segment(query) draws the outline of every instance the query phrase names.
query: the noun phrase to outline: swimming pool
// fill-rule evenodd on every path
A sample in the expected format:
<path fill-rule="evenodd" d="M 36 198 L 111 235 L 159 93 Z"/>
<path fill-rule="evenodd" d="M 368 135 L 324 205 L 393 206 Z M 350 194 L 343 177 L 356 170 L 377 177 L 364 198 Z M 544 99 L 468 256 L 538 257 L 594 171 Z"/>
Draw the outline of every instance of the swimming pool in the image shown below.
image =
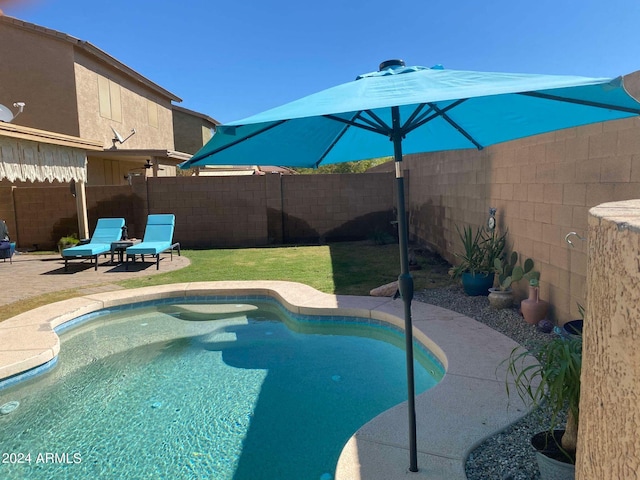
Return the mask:
<path fill-rule="evenodd" d="M 265 298 L 223 300 L 205 299 L 221 308 L 214 312 L 187 304 L 183 297 L 180 305 L 164 302 L 143 305 L 138 309 L 117 309 L 108 317 L 99 312 L 77 320 L 76 327 L 63 333 L 59 365 L 47 375 L 0 393 L 0 405 L 17 397 L 22 403 L 16 411 L 0 418 L 3 452 L 31 454 L 30 463 L 8 462 L 0 465 L 2 478 L 41 478 L 61 474 L 68 478 L 126 477 L 131 478 L 296 478 L 330 478 L 343 445 L 358 427 L 384 410 L 406 399 L 403 341 L 401 332 L 379 321 L 345 317 L 316 317 L 287 314 L 282 307 Z M 442 367 L 424 349 L 416 348 L 416 389 L 418 394 L 434 385 L 442 375 Z M 46 454 L 56 455 L 47 463 Z"/>

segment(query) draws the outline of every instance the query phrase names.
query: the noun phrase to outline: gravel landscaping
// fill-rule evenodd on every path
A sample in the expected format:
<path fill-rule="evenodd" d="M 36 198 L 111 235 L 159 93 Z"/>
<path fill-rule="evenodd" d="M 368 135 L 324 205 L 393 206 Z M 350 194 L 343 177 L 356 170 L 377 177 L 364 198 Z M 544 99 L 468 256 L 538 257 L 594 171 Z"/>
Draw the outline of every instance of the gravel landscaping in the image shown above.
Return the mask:
<path fill-rule="evenodd" d="M 536 410 L 503 431 L 487 439 L 471 452 L 466 462 L 466 474 L 469 480 L 532 480 L 540 478 L 535 459 L 534 451 L 529 442 L 532 435 L 540 431 L 542 426 L 548 422 L 548 416 L 544 411 Z M 554 334 L 541 333 L 533 326 L 524 321 L 516 308 L 497 310 L 490 306 L 487 297 L 482 296 L 474 297 L 467 296 L 458 285 L 449 287 L 429 289 L 416 292 L 414 299 L 458 312 L 483 323 L 511 338 L 522 345 L 526 346 L 549 340 Z"/>

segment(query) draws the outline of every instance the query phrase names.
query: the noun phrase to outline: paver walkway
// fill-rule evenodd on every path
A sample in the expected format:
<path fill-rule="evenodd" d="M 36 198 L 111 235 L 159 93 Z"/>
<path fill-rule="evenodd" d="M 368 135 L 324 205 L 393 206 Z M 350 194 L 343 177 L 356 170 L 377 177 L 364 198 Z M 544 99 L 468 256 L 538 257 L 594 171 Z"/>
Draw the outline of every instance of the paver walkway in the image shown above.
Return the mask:
<path fill-rule="evenodd" d="M 110 264 L 110 255 L 99 258 L 98 271 L 94 270 L 93 264 L 89 261 L 74 260 L 69 262 L 68 272 L 64 272 L 64 261 L 58 254 L 54 255 L 50 254 L 21 253 L 13 256 L 12 263 L 0 261 L 0 305 L 4 305 L 47 293 L 71 289 L 80 289 L 82 294 L 103 292 L 121 289 L 115 282 L 133 278 L 148 276 L 180 269 L 190 264 L 188 259 L 175 253 L 172 261 L 168 254 L 161 256 L 160 269 L 156 270 L 155 260 L 152 264 L 148 257 L 145 263 L 140 262 L 130 263 L 129 270 L 125 270 L 125 264 Z"/>

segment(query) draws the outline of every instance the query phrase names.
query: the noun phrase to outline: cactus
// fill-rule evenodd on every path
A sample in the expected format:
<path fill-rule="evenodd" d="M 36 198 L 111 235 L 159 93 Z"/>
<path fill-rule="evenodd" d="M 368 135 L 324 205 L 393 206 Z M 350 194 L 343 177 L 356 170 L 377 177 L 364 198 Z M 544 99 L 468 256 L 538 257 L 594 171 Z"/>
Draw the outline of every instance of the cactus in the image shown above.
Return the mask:
<path fill-rule="evenodd" d="M 534 278 L 539 280 L 539 272 L 533 272 L 533 260 L 529 258 L 524 262 L 524 266 L 522 267 L 516 264 L 518 260 L 518 254 L 514 250 L 508 258 L 508 260 L 501 259 L 499 258 L 494 260 L 494 271 L 498 274 L 499 286 L 500 290 L 506 290 L 511 287 L 512 283 L 521 280 L 523 277 L 528 279 L 531 282 Z"/>

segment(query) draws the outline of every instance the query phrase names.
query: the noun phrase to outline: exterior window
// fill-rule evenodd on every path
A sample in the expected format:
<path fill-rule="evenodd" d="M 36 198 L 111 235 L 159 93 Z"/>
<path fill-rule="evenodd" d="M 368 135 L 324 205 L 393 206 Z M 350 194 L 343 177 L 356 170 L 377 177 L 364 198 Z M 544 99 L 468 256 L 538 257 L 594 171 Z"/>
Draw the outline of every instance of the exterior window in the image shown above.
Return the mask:
<path fill-rule="evenodd" d="M 158 119 L 158 111 L 157 104 L 151 100 L 147 100 L 148 119 L 148 123 L 150 126 L 158 128 L 159 124 Z"/>
<path fill-rule="evenodd" d="M 102 76 L 98 76 L 99 107 L 101 116 L 118 122 L 122 122 L 122 114 L 121 101 L 120 86 L 116 83 Z"/>

